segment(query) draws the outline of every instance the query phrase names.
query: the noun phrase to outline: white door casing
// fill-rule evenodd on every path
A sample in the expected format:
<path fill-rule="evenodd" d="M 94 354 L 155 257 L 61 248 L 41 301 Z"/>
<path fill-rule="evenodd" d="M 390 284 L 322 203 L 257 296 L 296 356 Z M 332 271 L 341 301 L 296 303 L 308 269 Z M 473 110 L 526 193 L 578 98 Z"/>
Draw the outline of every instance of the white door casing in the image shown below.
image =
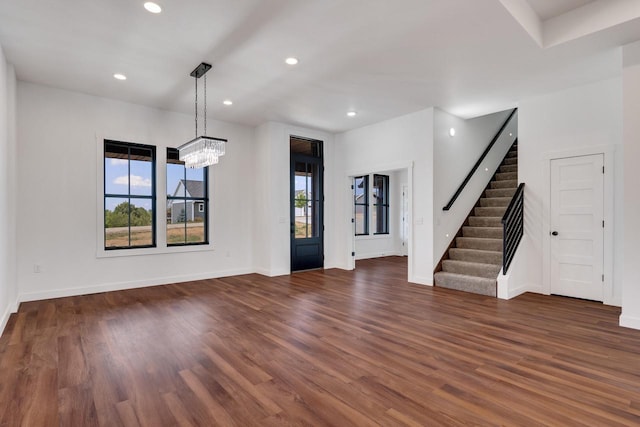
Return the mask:
<path fill-rule="evenodd" d="M 603 153 L 551 160 L 550 239 L 550 292 L 554 294 L 599 301 L 603 301 L 604 247 L 604 178 L 603 170 L 604 160 Z"/>
<path fill-rule="evenodd" d="M 409 205 L 408 201 L 409 197 L 408 192 L 408 186 L 403 184 L 402 189 L 402 194 L 401 217 L 401 255 L 406 256 L 408 255 L 408 243 L 409 223 L 408 225 L 409 217 Z"/>

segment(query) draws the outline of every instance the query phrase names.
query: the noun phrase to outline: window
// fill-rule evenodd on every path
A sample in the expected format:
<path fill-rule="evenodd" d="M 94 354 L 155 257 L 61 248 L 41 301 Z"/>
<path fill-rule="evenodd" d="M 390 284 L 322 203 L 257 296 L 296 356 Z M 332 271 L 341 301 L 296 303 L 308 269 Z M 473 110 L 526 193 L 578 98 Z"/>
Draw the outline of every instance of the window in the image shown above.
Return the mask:
<path fill-rule="evenodd" d="M 373 214 L 374 234 L 389 234 L 389 176 L 385 175 L 376 175 L 373 176 Z"/>
<path fill-rule="evenodd" d="M 369 233 L 368 221 L 369 213 L 369 196 L 368 198 L 369 186 L 368 181 L 369 175 L 354 177 L 354 194 L 355 216 L 355 235 L 368 235 Z"/>
<path fill-rule="evenodd" d="M 156 247 L 156 237 L 154 216 L 155 208 L 155 147 L 151 146 L 115 141 L 104 140 L 104 224 L 105 250 L 118 249 Z"/>
<path fill-rule="evenodd" d="M 179 158 L 178 150 L 173 148 L 167 148 L 167 203 L 166 212 L 167 222 L 167 246 L 208 244 L 208 168 L 194 169 L 186 168 Z"/>

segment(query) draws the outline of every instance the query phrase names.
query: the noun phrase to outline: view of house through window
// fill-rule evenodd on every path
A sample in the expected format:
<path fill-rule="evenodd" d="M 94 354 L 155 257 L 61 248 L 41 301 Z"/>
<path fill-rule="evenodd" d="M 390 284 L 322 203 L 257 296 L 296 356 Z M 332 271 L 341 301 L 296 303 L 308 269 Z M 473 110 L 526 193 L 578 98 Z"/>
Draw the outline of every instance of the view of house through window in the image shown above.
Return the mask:
<path fill-rule="evenodd" d="M 186 168 L 179 159 L 178 150 L 173 148 L 167 148 L 167 193 L 166 220 L 167 246 L 195 244 L 208 244 L 208 168 L 194 169 Z"/>
<path fill-rule="evenodd" d="M 354 188 L 355 236 L 370 235 L 370 230 L 369 224 L 372 224 L 373 234 L 389 234 L 389 176 L 385 175 L 373 174 L 373 185 L 371 191 L 371 197 L 369 197 L 369 175 L 360 176 L 354 177 Z"/>
<path fill-rule="evenodd" d="M 373 181 L 373 203 L 372 222 L 374 225 L 374 234 L 389 234 L 389 176 L 385 175 L 379 175 L 375 174 Z"/>
<path fill-rule="evenodd" d="M 354 180 L 354 193 L 355 215 L 355 235 L 368 235 L 369 233 L 368 221 L 369 213 L 369 184 L 368 175 L 353 178 Z"/>
<path fill-rule="evenodd" d="M 104 217 L 105 249 L 117 249 L 147 247 L 152 247 L 156 244 L 154 221 L 155 193 L 155 147 L 129 143 L 105 140 L 104 145 Z"/>
<path fill-rule="evenodd" d="M 315 194 L 316 183 L 314 183 L 314 177 L 318 177 L 318 170 L 319 166 L 317 164 L 302 162 L 295 162 L 295 169 L 295 238 L 303 238 L 318 237 L 318 231 L 318 194 Z"/>

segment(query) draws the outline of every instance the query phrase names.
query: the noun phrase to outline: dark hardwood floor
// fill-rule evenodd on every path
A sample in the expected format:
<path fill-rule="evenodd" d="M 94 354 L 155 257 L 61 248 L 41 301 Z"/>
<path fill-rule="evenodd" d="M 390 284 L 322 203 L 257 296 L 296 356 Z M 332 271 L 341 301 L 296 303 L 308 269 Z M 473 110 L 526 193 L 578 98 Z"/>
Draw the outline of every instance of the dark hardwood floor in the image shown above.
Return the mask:
<path fill-rule="evenodd" d="M 406 282 L 406 261 L 401 257 L 358 262 L 356 272 L 333 270 L 307 272 L 276 278 L 251 275 L 21 304 L 0 340 L 0 426 L 282 426 L 438 426 L 478 425 L 553 426 L 587 425 L 598 426 L 640 425 L 640 332 L 618 327 L 619 309 L 585 301 L 526 294 L 510 301 L 411 284 Z"/>

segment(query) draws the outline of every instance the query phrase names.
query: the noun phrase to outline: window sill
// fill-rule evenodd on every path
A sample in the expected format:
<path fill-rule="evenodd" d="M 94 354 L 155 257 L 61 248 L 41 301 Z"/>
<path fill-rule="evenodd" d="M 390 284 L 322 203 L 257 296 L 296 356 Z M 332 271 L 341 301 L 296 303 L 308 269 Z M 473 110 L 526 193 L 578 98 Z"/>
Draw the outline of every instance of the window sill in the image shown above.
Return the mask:
<path fill-rule="evenodd" d="M 198 245 L 170 246 L 150 248 L 128 249 L 120 249 L 106 250 L 101 248 L 97 250 L 96 258 L 112 258 L 119 257 L 138 256 L 155 255 L 179 253 L 215 251 L 214 247 L 212 243 L 208 243 L 210 244 Z"/>
<path fill-rule="evenodd" d="M 363 235 L 355 236 L 356 240 L 374 240 L 387 239 L 392 237 L 391 235 L 387 233 L 388 234 L 381 234 Z"/>

